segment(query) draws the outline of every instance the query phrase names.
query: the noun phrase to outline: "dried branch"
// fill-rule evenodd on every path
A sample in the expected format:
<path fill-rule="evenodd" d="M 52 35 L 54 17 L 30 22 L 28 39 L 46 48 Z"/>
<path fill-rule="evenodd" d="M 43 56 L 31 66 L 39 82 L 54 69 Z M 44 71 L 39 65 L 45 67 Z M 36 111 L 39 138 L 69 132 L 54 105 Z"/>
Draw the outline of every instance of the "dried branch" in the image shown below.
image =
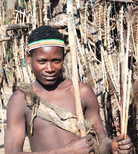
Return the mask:
<path fill-rule="evenodd" d="M 0 31 L 4 31 L 15 30 L 22 29 L 31 28 L 32 26 L 32 24 L 30 23 L 19 23 L 15 24 L 10 24 L 4 25 L 0 27 Z"/>

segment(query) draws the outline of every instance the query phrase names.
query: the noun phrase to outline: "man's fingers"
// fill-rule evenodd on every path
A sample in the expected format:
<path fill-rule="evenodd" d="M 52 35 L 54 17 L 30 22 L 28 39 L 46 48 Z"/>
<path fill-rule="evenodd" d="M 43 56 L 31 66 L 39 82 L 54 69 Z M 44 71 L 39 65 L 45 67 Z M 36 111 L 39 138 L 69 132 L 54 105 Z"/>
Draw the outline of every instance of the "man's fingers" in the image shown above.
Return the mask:
<path fill-rule="evenodd" d="M 89 151 L 90 153 L 94 151 L 94 146 L 93 145 L 94 143 L 92 139 L 92 135 L 90 134 L 89 133 L 86 137 L 89 147 Z"/>
<path fill-rule="evenodd" d="M 132 154 L 132 150 L 133 151 L 131 147 L 129 150 L 118 150 L 119 154 Z"/>
<path fill-rule="evenodd" d="M 90 134 L 89 133 L 86 137 L 87 141 L 91 140 L 92 139 L 92 135 Z"/>
<path fill-rule="evenodd" d="M 95 149 L 93 143 L 95 143 L 91 140 L 90 142 L 89 140 L 89 145 L 90 149 L 89 152 L 94 152 Z"/>
<path fill-rule="evenodd" d="M 88 148 L 87 146 L 89 153 L 94 154 L 91 152 L 94 152 L 94 146 L 93 145 L 94 143 L 92 139 L 92 135 L 90 134 L 89 134 L 84 137 L 82 139 L 87 142 Z"/>
<path fill-rule="evenodd" d="M 92 146 L 94 142 L 93 143 L 92 136 L 90 134 L 88 135 L 84 137 L 83 136 L 83 140 L 86 140 L 89 146 Z"/>
<path fill-rule="evenodd" d="M 91 140 L 87 143 L 89 143 L 89 146 L 93 146 L 94 143 L 93 140 Z"/>
<path fill-rule="evenodd" d="M 122 141 L 119 142 L 119 145 L 123 145 L 131 143 L 131 139 L 127 136 L 127 138 Z"/>
<path fill-rule="evenodd" d="M 92 146 L 91 145 L 89 153 L 90 152 L 94 152 L 94 146 Z"/>
<path fill-rule="evenodd" d="M 127 136 L 127 138 L 119 143 L 119 148 L 118 146 L 119 152 L 121 154 L 131 154 L 133 150 L 133 143 L 132 143 L 130 138 Z"/>
<path fill-rule="evenodd" d="M 120 135 L 116 137 L 117 142 L 118 142 L 124 139 L 125 135 L 123 132 L 121 135 L 120 133 Z"/>
<path fill-rule="evenodd" d="M 132 148 L 133 144 L 134 143 L 128 143 L 130 144 L 123 145 L 119 145 L 119 149 L 122 150 L 128 150 Z"/>

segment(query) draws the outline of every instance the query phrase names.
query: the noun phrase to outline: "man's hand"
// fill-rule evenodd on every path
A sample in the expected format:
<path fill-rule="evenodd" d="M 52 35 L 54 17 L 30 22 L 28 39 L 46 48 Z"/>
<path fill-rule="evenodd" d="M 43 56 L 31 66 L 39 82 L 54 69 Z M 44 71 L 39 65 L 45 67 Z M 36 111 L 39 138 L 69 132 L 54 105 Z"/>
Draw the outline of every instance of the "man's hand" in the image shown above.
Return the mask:
<path fill-rule="evenodd" d="M 123 154 L 132 154 L 133 150 L 133 143 L 132 143 L 130 138 L 127 136 L 125 140 L 124 138 L 126 137 L 124 136 L 126 135 L 122 134 L 120 135 L 117 137 L 116 137 L 113 139 L 111 144 L 112 152 L 116 154 L 116 153 Z"/>
<path fill-rule="evenodd" d="M 94 150 L 93 142 L 92 137 L 89 133 L 88 135 L 82 138 L 75 137 L 66 147 L 65 149 L 67 150 L 65 151 L 66 153 L 77 154 L 91 154 L 89 153 L 93 154 L 92 153 Z"/>

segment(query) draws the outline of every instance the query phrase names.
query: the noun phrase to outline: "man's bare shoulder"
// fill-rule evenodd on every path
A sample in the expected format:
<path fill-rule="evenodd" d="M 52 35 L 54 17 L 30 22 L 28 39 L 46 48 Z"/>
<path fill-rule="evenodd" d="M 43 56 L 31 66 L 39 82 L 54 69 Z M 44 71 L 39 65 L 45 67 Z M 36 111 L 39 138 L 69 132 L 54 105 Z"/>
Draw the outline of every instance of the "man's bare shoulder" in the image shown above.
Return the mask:
<path fill-rule="evenodd" d="M 94 92 L 90 85 L 86 84 L 88 83 L 79 82 L 79 85 L 81 96 L 87 97 L 89 95 L 95 97 L 96 97 Z M 72 80 L 68 79 L 65 79 L 64 84 L 65 87 L 71 87 L 69 88 L 73 89 L 73 85 Z"/>
<path fill-rule="evenodd" d="M 21 90 L 16 90 L 11 96 L 9 100 L 9 102 L 13 101 L 13 100 L 17 101 L 20 100 L 24 101 L 25 99 L 23 92 L 19 91 Z"/>
<path fill-rule="evenodd" d="M 98 109 L 98 103 L 97 98 L 93 90 L 90 85 L 89 85 L 86 83 L 84 83 L 80 82 L 80 90 L 81 98 L 83 105 L 89 108 L 93 108 Z"/>
<path fill-rule="evenodd" d="M 90 85 L 86 83 L 80 82 L 80 92 L 83 94 L 88 96 L 89 95 L 94 96 L 95 98 L 95 94 L 93 90 Z"/>
<path fill-rule="evenodd" d="M 7 109 L 10 113 L 10 110 L 14 111 L 19 110 L 20 112 L 20 110 L 25 112 L 26 108 L 27 108 L 26 103 L 25 97 L 23 93 L 24 92 L 22 92 L 19 90 L 18 90 L 14 92 L 11 96 L 8 102 L 8 108 Z"/>

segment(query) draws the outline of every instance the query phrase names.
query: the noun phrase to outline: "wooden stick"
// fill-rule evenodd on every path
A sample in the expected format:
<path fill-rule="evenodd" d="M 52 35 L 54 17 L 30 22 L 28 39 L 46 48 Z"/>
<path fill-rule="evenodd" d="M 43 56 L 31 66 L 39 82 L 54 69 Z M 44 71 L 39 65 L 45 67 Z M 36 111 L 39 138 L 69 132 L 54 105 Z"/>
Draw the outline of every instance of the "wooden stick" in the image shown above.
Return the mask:
<path fill-rule="evenodd" d="M 19 6 L 19 11 L 21 12 L 21 0 L 18 0 Z M 19 15 L 19 21 L 21 24 L 21 14 L 20 12 Z"/>
<path fill-rule="evenodd" d="M 4 31 L 15 30 L 22 29 L 31 28 L 32 26 L 32 24 L 30 23 L 21 23 L 17 24 L 10 24 L 4 25 L 0 27 L 0 30 Z"/>
<path fill-rule="evenodd" d="M 34 30 L 36 28 L 37 20 L 36 9 L 37 11 L 36 6 L 36 0 L 32 0 L 33 8 L 33 20 L 32 21 L 33 25 L 32 29 Z"/>
<path fill-rule="evenodd" d="M 129 107 L 130 95 L 131 81 L 132 70 L 130 70 L 128 82 L 128 89 L 127 96 L 126 107 L 126 111 L 125 124 L 125 130 L 124 128 L 125 137 L 126 139 L 127 131 L 128 119 Z"/>
<path fill-rule="evenodd" d="M 22 34 L 20 41 L 20 57 L 22 69 L 23 72 L 24 82 L 30 83 L 29 77 L 26 69 L 25 59 L 24 52 L 24 33 L 25 32 L 21 31 L 21 36 Z"/>
<path fill-rule="evenodd" d="M 40 0 L 39 3 L 39 17 L 40 21 L 39 19 L 40 24 L 38 25 L 42 26 L 43 22 L 42 18 L 43 16 L 42 10 L 43 8 L 43 4 L 42 0 Z"/>
<path fill-rule="evenodd" d="M 85 53 L 87 54 L 88 53 L 87 40 L 87 27 L 86 22 L 87 10 L 88 0 L 87 2 L 85 1 L 84 15 L 84 24 L 83 22 L 84 28 L 83 26 L 84 30 L 84 45 Z"/>
<path fill-rule="evenodd" d="M 4 37 L 0 39 L 0 43 L 4 41 L 8 41 L 12 39 L 9 37 Z"/>
<path fill-rule="evenodd" d="M 3 23 L 2 16 L 2 11 L 0 11 L 0 25 L 4 24 Z M 0 10 L 2 10 L 2 2 L 0 2 Z"/>
<path fill-rule="evenodd" d="M 122 101 L 123 93 L 123 88 L 121 78 L 120 79 L 120 112 L 121 126 L 121 134 L 122 132 L 122 126 L 123 112 L 123 99 Z M 122 72 L 121 69 L 120 67 L 120 72 Z"/>
<path fill-rule="evenodd" d="M 122 78 L 123 74 L 123 64 L 124 52 L 124 48 L 123 33 L 123 6 L 121 6 L 121 8 L 119 12 L 120 23 L 119 27 L 120 25 L 120 32 L 119 30 L 120 34 L 120 57 L 119 62 L 120 62 L 119 66 L 121 67 L 119 67 L 120 71 L 119 69 L 120 73 L 119 75 L 120 87 L 120 112 L 121 126 L 121 134 L 122 132 L 122 127 L 123 113 L 123 81 L 122 80 L 123 76 Z"/>
<path fill-rule="evenodd" d="M 67 5 L 68 9 L 71 9 L 71 11 L 68 10 L 68 25 L 69 41 L 70 49 L 71 53 L 72 63 L 72 79 L 74 91 L 76 106 L 76 112 L 78 120 L 78 126 L 80 130 L 80 134 L 82 138 L 83 137 L 86 136 L 86 132 L 85 123 L 84 119 L 83 114 L 81 103 L 81 99 L 79 87 L 78 75 L 77 62 L 77 56 L 75 43 L 74 32 L 72 20 L 72 4 L 71 0 L 68 0 Z"/>
<path fill-rule="evenodd" d="M 27 71 L 29 76 L 30 82 L 31 83 L 34 81 L 33 76 L 31 70 L 30 64 L 27 63 L 26 65 L 27 67 Z M 28 33 L 25 37 L 25 51 L 29 50 L 28 49 Z"/>
<path fill-rule="evenodd" d="M 5 13 L 4 4 L 2 8 L 3 9 L 2 13 L 3 11 L 3 25 L 5 21 Z M 3 3 L 4 3 L 4 2 L 3 1 Z"/>
<path fill-rule="evenodd" d="M 81 137 L 87 136 L 86 135 L 85 123 L 82 110 L 81 101 L 79 86 L 78 77 L 77 62 L 76 48 L 75 45 L 72 45 L 71 49 L 72 63 L 72 78 L 73 86 L 75 94 L 76 110 L 76 112 L 78 120 L 78 126 L 80 130 Z"/>
<path fill-rule="evenodd" d="M 21 79 L 21 74 L 19 65 L 18 56 L 18 50 L 17 39 L 15 36 L 14 38 L 13 42 L 14 40 L 13 50 L 13 54 L 15 62 L 15 72 L 17 79 L 17 83 L 19 83 L 20 82 L 22 78 Z"/>
<path fill-rule="evenodd" d="M 131 0 L 124 0 L 126 1 L 122 0 L 110 0 L 110 2 L 115 2 L 128 3 L 137 3 L 137 1 L 133 0 L 135 1 Z"/>
<path fill-rule="evenodd" d="M 126 104 L 126 100 L 127 86 L 127 82 L 128 68 L 128 58 L 129 46 L 129 42 L 130 28 L 130 24 L 128 21 L 128 27 L 127 42 L 127 46 L 125 60 L 126 58 L 125 63 L 125 67 L 124 71 L 125 69 L 125 74 L 123 82 L 124 83 L 123 86 L 124 86 L 123 89 L 124 89 L 123 96 L 123 112 L 122 127 L 122 133 L 124 133 L 125 125 L 125 118 Z"/>

